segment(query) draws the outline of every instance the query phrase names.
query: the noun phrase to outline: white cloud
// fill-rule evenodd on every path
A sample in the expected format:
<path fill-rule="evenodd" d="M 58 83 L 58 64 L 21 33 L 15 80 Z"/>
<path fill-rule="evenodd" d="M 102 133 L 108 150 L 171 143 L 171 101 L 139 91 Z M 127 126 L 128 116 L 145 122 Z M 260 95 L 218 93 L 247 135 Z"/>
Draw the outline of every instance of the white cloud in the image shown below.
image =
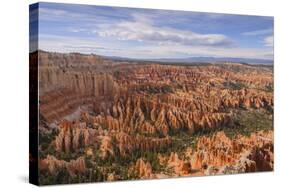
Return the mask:
<path fill-rule="evenodd" d="M 99 41 L 87 38 L 81 38 L 66 36 L 60 36 L 54 35 L 42 34 L 40 35 L 39 36 L 39 49 L 54 52 L 60 52 L 64 53 L 75 52 L 87 53 L 88 54 L 92 53 L 99 54 L 103 55 L 113 53 L 119 53 L 117 52 L 124 50 L 120 48 L 119 47 L 119 46 L 112 43 L 108 43 L 104 41 L 101 42 Z"/>
<path fill-rule="evenodd" d="M 229 47 L 234 45 L 233 41 L 224 35 L 220 34 L 201 34 L 190 31 L 186 31 L 165 27 L 157 27 L 152 24 L 150 20 L 147 19 L 143 16 L 138 17 L 134 15 L 135 21 L 126 21 L 119 23 L 107 25 L 102 25 L 96 33 L 102 37 L 111 37 L 116 38 L 119 40 L 130 40 L 151 42 L 163 44 L 179 44 L 193 46 L 220 46 Z"/>
<path fill-rule="evenodd" d="M 273 32 L 272 28 L 267 28 L 269 29 L 258 30 L 247 32 L 242 33 L 242 35 L 248 36 L 252 36 L 265 35 L 272 34 Z"/>
<path fill-rule="evenodd" d="M 273 42 L 274 44 L 273 37 L 274 36 L 269 36 L 264 38 L 264 42 L 265 46 L 269 47 L 273 47 Z"/>
<path fill-rule="evenodd" d="M 154 20 L 162 18 L 158 15 L 132 14 L 132 21 L 108 21 L 107 17 L 100 16 L 90 17 L 86 14 L 76 14 L 61 10 L 54 10 L 51 12 L 47 9 L 40 8 L 41 18 L 53 21 L 71 18 L 71 21 L 74 20 L 80 25 L 81 21 L 86 21 L 92 24 L 82 27 L 78 27 L 74 24 L 72 28 L 64 28 L 68 31 L 76 33 L 87 33 L 87 38 L 70 36 L 50 35 L 40 35 L 39 48 L 43 50 L 61 52 L 70 52 L 93 53 L 101 55 L 130 57 L 133 58 L 173 58 L 191 56 L 203 56 L 253 58 L 268 59 L 272 59 L 273 55 L 273 41 L 273 36 L 266 37 L 263 42 L 267 48 L 238 48 L 233 41 L 225 35 L 221 34 L 204 34 L 167 27 L 159 27 Z M 243 35 L 247 36 L 268 35 L 272 35 L 268 29 L 243 33 Z M 138 43 L 131 43 L 127 41 L 142 41 L 141 45 Z M 95 36 L 92 38 L 88 37 L 91 33 Z"/>
<path fill-rule="evenodd" d="M 188 46 L 180 44 L 175 45 L 173 44 L 157 45 L 153 44 L 147 45 L 136 46 L 132 48 L 114 42 L 108 41 L 100 41 L 70 37 L 65 37 L 49 35 L 41 35 L 40 37 L 39 48 L 43 50 L 59 52 L 73 52 L 90 53 L 94 53 L 99 55 L 116 56 L 135 58 L 174 58 L 192 56 L 203 56 L 226 57 L 248 58 L 267 59 L 272 59 L 273 55 L 273 50 L 270 48 L 265 49 L 245 48 L 228 48 L 209 46 Z"/>

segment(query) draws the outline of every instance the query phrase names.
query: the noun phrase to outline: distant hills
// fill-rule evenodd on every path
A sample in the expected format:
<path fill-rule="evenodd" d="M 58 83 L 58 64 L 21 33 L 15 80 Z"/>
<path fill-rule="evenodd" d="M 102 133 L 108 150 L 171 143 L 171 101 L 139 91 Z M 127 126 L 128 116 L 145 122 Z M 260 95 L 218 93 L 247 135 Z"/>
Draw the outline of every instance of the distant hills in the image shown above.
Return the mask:
<path fill-rule="evenodd" d="M 255 64 L 273 64 L 273 61 L 271 60 L 262 59 L 242 58 L 221 57 L 199 57 L 179 58 L 169 58 L 149 59 L 142 59 L 130 58 L 114 56 L 102 56 L 108 59 L 114 60 L 131 61 L 150 61 L 154 62 L 173 63 L 194 63 L 198 62 L 203 63 L 230 62 L 240 63 Z"/>
<path fill-rule="evenodd" d="M 132 58 L 116 56 L 106 56 L 95 54 L 90 54 L 92 55 L 96 55 L 102 57 L 106 59 L 117 61 L 129 61 L 138 62 L 142 61 L 147 62 L 170 63 L 168 64 L 178 63 L 182 64 L 187 63 L 217 63 L 228 62 L 235 63 L 252 64 L 269 65 L 273 65 L 273 60 L 264 59 L 246 58 L 242 58 L 222 57 L 198 57 L 178 58 L 157 58 L 153 59 L 137 58 Z M 40 52 L 46 52 L 48 51 L 41 50 L 37 50 Z M 83 53 L 71 52 L 73 55 L 73 53 L 81 54 Z M 59 53 L 57 52 L 52 52 L 55 53 Z M 88 54 L 83 54 L 86 55 L 90 55 Z"/>

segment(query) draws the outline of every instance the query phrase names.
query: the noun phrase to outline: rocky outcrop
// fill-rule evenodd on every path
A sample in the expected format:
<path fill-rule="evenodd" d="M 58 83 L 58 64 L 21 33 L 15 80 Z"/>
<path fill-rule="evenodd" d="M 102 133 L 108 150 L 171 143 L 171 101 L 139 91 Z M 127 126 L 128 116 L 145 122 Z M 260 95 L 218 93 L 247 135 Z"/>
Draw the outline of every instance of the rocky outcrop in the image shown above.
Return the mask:
<path fill-rule="evenodd" d="M 97 67 L 104 68 L 109 65 L 98 56 L 92 55 L 84 55 L 75 53 L 71 54 L 49 53 L 41 51 L 39 53 L 39 82 L 40 112 L 45 119 L 49 122 L 53 122 L 54 120 L 58 120 L 62 117 L 75 111 L 80 105 L 92 103 L 95 99 L 93 98 L 107 98 L 112 97 L 112 95 L 116 90 L 116 85 L 114 82 L 112 74 L 105 71 L 102 71 Z"/>
<path fill-rule="evenodd" d="M 59 128 L 59 132 L 58 136 L 56 136 L 54 143 L 55 143 L 55 147 L 57 151 L 63 151 L 67 152 L 74 151 L 83 147 L 91 145 L 96 146 L 99 142 L 99 137 L 98 137 L 100 134 L 98 130 L 87 128 L 85 123 L 75 122 L 64 121 L 60 124 Z"/>
<path fill-rule="evenodd" d="M 223 91 L 224 93 L 227 97 L 226 97 L 220 101 L 221 105 L 225 108 L 229 107 L 236 108 L 240 107 L 251 108 L 265 108 L 273 106 L 273 96 L 265 92 L 259 92 L 259 94 L 257 96 L 256 90 L 248 89 L 244 89 L 246 88 L 237 91 L 235 90 L 227 90 Z"/>
<path fill-rule="evenodd" d="M 100 88 L 107 89 L 106 85 L 99 85 L 106 80 L 110 78 L 105 74 L 91 74 L 102 72 L 100 71 L 95 71 L 98 69 L 108 65 L 106 61 L 100 57 L 95 55 L 85 55 L 77 53 L 64 54 L 58 53 L 50 53 L 42 51 L 39 51 L 38 55 L 39 65 L 39 74 L 40 90 L 40 94 L 60 88 L 68 88 L 74 91 L 82 93 L 88 92 L 92 90 L 98 92 Z"/>
<path fill-rule="evenodd" d="M 149 162 L 145 162 L 141 157 L 140 159 L 138 159 L 135 165 L 132 169 L 133 173 L 134 173 L 141 179 L 145 179 L 154 178 L 155 176 L 152 171 L 152 168 L 150 163 Z"/>
<path fill-rule="evenodd" d="M 175 174 L 180 176 L 184 176 L 190 174 L 190 173 L 192 169 L 191 170 L 191 165 L 189 161 L 185 161 L 180 159 L 179 158 L 177 153 L 173 153 L 173 151 L 170 155 L 169 159 L 167 163 L 167 167 L 173 169 Z"/>
<path fill-rule="evenodd" d="M 101 150 L 101 156 L 104 160 L 108 155 L 112 155 L 113 157 L 114 153 L 112 144 L 112 140 L 110 136 L 103 136 L 102 140 L 101 141 L 100 152 Z"/>
<path fill-rule="evenodd" d="M 233 152 L 233 146 L 232 141 L 223 133 L 225 132 L 220 132 L 211 137 L 203 137 L 198 140 L 196 152 L 192 155 L 191 162 L 192 168 L 197 169 L 202 169 L 207 164 L 213 166 L 221 166 L 227 163 L 232 163 L 235 159 L 235 157 Z M 241 151 L 237 151 L 238 155 Z"/>
<path fill-rule="evenodd" d="M 269 171 L 273 169 L 273 136 L 271 131 L 269 132 L 260 132 L 253 134 L 249 137 L 238 135 L 235 139 L 231 139 L 225 136 L 224 132 L 220 132 L 211 137 L 204 137 L 199 139 L 198 141 L 196 150 L 188 154 L 191 163 L 192 169 L 195 169 L 203 171 L 207 174 L 224 173 L 231 173 L 263 171 Z"/>
<path fill-rule="evenodd" d="M 59 133 L 56 137 L 54 141 L 55 147 L 58 152 L 64 151 L 65 152 L 74 152 L 81 148 L 84 148 L 90 146 L 97 149 L 101 152 L 101 157 L 105 158 L 109 155 L 114 156 L 114 146 L 119 150 L 120 155 L 124 156 L 131 153 L 135 151 L 158 151 L 165 148 L 169 147 L 171 143 L 171 138 L 169 137 L 160 138 L 150 137 L 140 136 L 142 135 L 133 136 L 123 132 L 109 132 L 100 128 L 99 129 L 87 128 L 85 123 L 64 121 L 59 125 Z M 113 146 L 112 139 L 116 140 L 116 145 Z"/>
<path fill-rule="evenodd" d="M 98 56 L 92 55 L 85 55 L 74 53 L 70 54 L 50 53 L 40 51 L 39 56 L 40 65 L 39 69 L 40 81 L 40 112 L 47 121 L 51 122 L 71 113 L 81 105 L 86 104 L 93 104 L 93 110 L 98 115 L 111 115 L 107 117 L 108 125 L 111 129 L 128 129 L 128 124 L 134 124 L 138 128 L 143 128 L 149 135 L 158 132 L 166 136 L 172 128 L 180 129 L 182 123 L 176 113 L 198 112 L 203 113 L 225 113 L 226 108 L 261 108 L 270 109 L 273 105 L 273 94 L 266 91 L 272 84 L 272 72 L 266 71 L 262 72 L 258 69 L 251 67 L 238 64 L 234 65 L 224 64 L 223 66 L 183 67 L 168 65 L 164 65 L 148 64 L 140 66 L 135 64 L 119 63 L 113 63 Z M 153 122 L 152 127 L 148 123 L 147 118 Z M 172 125 L 168 125 L 171 121 Z"/>
<path fill-rule="evenodd" d="M 49 155 L 48 155 L 46 159 L 41 160 L 39 163 L 39 169 L 41 170 L 45 170 L 49 171 L 51 175 L 56 175 L 60 171 L 66 169 L 69 174 L 71 177 L 75 177 L 78 174 L 84 173 L 86 171 L 86 167 L 84 158 L 83 157 L 79 157 L 79 158 L 75 160 L 71 160 L 68 162 L 67 162 L 63 160 L 59 160 L 53 156 Z"/>
<path fill-rule="evenodd" d="M 222 131 L 208 137 L 204 136 L 198 139 L 197 143 L 195 148 L 187 148 L 184 154 L 181 154 L 181 159 L 177 152 L 171 152 L 169 156 L 158 155 L 159 164 L 169 170 L 171 169 L 174 176 L 191 176 L 204 175 L 227 174 L 232 174 L 250 172 L 270 171 L 273 170 L 274 163 L 273 148 L 273 138 L 272 131 L 264 132 L 266 131 L 259 131 L 261 132 L 253 133 L 249 136 L 238 135 L 232 139 L 228 138 Z"/>
<path fill-rule="evenodd" d="M 116 143 L 121 155 L 124 156 L 128 154 L 130 154 L 135 151 L 141 152 L 143 151 L 147 151 L 156 152 L 162 149 L 164 149 L 170 146 L 171 144 L 171 138 L 169 137 L 159 138 L 140 136 L 141 135 L 133 136 L 129 135 L 123 132 L 121 132 L 116 134 Z"/>
<path fill-rule="evenodd" d="M 89 117 L 93 124 L 103 124 L 108 130 L 123 131 L 129 133 L 137 133 L 154 135 L 159 134 L 164 136 L 168 136 L 171 131 L 187 130 L 187 132 L 192 133 L 199 131 L 217 128 L 231 125 L 232 121 L 229 114 L 225 113 L 215 112 L 212 113 L 208 112 L 203 112 L 197 111 L 193 112 L 189 112 L 184 109 L 163 105 L 160 103 L 156 103 L 148 100 L 144 98 L 129 98 L 127 99 L 118 99 L 106 115 L 101 115 L 93 117 Z"/>

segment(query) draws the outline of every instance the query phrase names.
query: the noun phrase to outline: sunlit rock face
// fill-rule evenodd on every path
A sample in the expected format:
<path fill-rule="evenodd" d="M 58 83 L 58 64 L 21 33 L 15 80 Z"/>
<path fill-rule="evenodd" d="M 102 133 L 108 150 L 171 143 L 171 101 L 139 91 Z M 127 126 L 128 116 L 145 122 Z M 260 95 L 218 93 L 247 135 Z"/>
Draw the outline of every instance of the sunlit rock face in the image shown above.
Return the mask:
<path fill-rule="evenodd" d="M 45 118 L 50 122 L 54 120 L 57 120 L 66 115 L 73 112 L 78 107 L 83 104 L 92 103 L 94 97 L 99 97 L 106 98 L 111 96 L 115 91 L 115 87 L 112 74 L 104 71 L 106 64 L 100 57 L 93 55 L 89 56 L 75 53 L 71 54 L 64 54 L 40 52 L 39 55 L 39 78 L 40 110 Z M 104 68 L 100 70 L 100 66 Z"/>
<path fill-rule="evenodd" d="M 248 137 L 246 137 L 238 134 L 235 138 L 231 139 L 224 134 L 224 132 L 219 132 L 211 137 L 203 137 L 198 140 L 196 149 L 190 154 L 189 153 L 191 160 L 190 160 L 192 168 L 200 170 L 206 174 L 215 174 L 236 173 L 249 172 L 264 171 L 268 171 L 273 170 L 273 131 L 263 132 L 253 133 Z"/>
<path fill-rule="evenodd" d="M 238 173 L 246 172 L 271 171 L 274 165 L 273 146 L 273 72 L 271 66 L 261 66 L 232 63 L 223 63 L 187 65 L 136 62 L 114 61 L 95 55 L 85 55 L 76 53 L 66 54 L 39 51 L 39 81 L 40 135 L 39 162 L 40 170 L 45 176 L 63 174 L 66 181 L 109 181 L 135 179 L 142 179 Z"/>
<path fill-rule="evenodd" d="M 151 164 L 148 162 L 146 162 L 142 159 L 138 159 L 135 165 L 132 169 L 132 171 L 138 175 L 141 179 L 154 178 L 155 176 L 153 174 Z"/>
<path fill-rule="evenodd" d="M 180 159 L 179 158 L 177 153 L 173 153 L 173 151 L 170 155 L 169 160 L 168 158 L 167 166 L 173 168 L 175 174 L 182 176 L 184 176 L 190 174 L 192 169 L 191 166 L 190 162 L 185 161 Z"/>

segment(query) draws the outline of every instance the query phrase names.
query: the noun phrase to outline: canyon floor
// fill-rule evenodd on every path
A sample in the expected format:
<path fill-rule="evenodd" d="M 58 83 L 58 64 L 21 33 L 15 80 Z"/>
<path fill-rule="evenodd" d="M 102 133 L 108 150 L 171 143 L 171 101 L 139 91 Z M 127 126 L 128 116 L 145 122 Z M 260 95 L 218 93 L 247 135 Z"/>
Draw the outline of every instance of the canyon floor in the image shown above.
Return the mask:
<path fill-rule="evenodd" d="M 97 55 L 87 55 L 76 53 L 67 54 L 38 51 L 39 82 L 39 181 L 41 185 L 56 184 L 162 178 L 186 176 L 198 176 L 222 174 L 231 174 L 251 172 L 272 171 L 274 166 L 273 127 L 273 65 L 258 65 L 226 62 L 216 63 L 201 63 L 183 64 L 175 63 L 165 64 L 156 62 L 111 60 Z"/>

